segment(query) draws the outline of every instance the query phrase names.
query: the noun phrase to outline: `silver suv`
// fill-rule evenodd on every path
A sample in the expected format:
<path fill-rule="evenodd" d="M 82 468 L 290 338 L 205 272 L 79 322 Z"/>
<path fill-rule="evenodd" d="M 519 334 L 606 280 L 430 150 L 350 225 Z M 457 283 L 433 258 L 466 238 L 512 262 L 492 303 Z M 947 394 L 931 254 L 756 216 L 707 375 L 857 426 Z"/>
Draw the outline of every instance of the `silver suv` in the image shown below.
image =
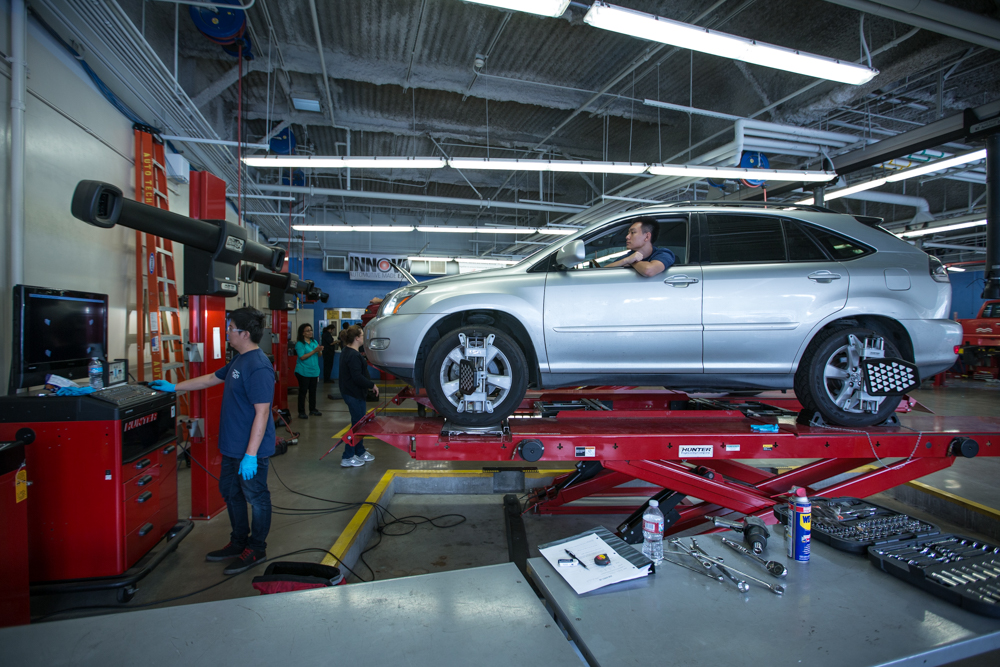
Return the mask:
<path fill-rule="evenodd" d="M 819 207 L 698 202 L 654 206 L 613 215 L 551 245 L 511 267 L 411 284 L 390 293 L 366 328 L 367 357 L 376 366 L 426 390 L 436 410 L 451 421 L 470 426 L 490 425 L 513 413 L 529 386 L 548 388 L 585 385 L 661 385 L 691 392 L 793 389 L 804 407 L 836 425 L 865 426 L 884 422 L 899 404 L 899 392 L 878 392 L 868 380 L 864 359 L 882 356 L 910 361 L 925 379 L 952 366 L 963 329 L 948 318 L 952 294 L 948 275 L 941 262 L 879 227 L 880 219 L 848 216 Z M 652 217 L 659 225 L 653 244 L 671 249 L 677 262 L 661 274 L 646 278 L 630 268 L 598 268 L 624 252 L 627 228 L 638 217 Z"/>

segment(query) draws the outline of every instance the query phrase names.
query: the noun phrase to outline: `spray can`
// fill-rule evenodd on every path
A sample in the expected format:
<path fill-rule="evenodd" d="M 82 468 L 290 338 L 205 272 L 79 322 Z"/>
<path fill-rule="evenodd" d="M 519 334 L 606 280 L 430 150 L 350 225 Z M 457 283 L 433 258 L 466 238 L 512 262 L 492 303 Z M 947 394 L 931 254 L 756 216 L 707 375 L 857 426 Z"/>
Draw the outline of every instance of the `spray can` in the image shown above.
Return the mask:
<path fill-rule="evenodd" d="M 811 503 L 807 497 L 805 489 L 799 488 L 789 499 L 789 507 L 788 524 L 786 525 L 785 538 L 787 550 L 787 555 L 790 559 L 800 562 L 808 562 L 810 557 L 811 527 Z"/>

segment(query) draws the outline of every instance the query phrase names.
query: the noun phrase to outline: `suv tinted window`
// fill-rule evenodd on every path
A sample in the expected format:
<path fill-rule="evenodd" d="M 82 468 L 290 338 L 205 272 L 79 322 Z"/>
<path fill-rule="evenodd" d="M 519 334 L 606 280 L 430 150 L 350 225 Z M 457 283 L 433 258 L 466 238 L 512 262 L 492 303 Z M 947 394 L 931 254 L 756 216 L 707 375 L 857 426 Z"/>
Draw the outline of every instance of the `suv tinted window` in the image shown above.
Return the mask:
<path fill-rule="evenodd" d="M 870 253 L 872 250 L 858 242 L 850 240 L 823 228 L 813 226 L 809 226 L 809 231 L 835 260 L 847 260 L 859 257 Z"/>
<path fill-rule="evenodd" d="M 787 219 L 783 221 L 786 238 L 788 254 L 790 261 L 828 261 L 828 257 L 821 247 L 817 244 L 799 222 Z"/>
<path fill-rule="evenodd" d="M 708 259 L 712 263 L 782 262 L 787 260 L 781 222 L 778 218 L 764 216 L 709 213 L 706 217 L 708 222 Z"/>
<path fill-rule="evenodd" d="M 597 268 L 592 262 L 596 262 L 603 266 L 624 256 L 628 253 L 625 243 L 627 231 L 635 219 L 627 219 L 604 228 L 584 238 L 586 250 L 585 259 L 572 268 L 579 270 Z M 677 264 L 686 264 L 688 255 L 688 218 L 684 217 L 656 217 L 658 228 L 653 240 L 653 245 L 657 247 L 668 247 L 675 255 Z"/>

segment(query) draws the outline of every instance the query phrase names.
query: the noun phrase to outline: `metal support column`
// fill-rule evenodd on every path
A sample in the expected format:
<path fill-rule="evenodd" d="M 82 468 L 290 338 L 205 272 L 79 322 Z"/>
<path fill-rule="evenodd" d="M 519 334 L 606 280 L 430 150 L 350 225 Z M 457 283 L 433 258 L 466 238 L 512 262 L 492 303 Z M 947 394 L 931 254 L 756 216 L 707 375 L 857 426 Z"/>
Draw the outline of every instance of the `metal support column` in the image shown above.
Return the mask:
<path fill-rule="evenodd" d="M 986 256 L 984 289 L 980 298 L 987 299 L 995 299 L 1000 298 L 1000 231 L 998 227 L 1000 223 L 1000 133 L 995 132 L 987 137 L 987 156 L 986 160 L 987 176 L 987 207 Z"/>

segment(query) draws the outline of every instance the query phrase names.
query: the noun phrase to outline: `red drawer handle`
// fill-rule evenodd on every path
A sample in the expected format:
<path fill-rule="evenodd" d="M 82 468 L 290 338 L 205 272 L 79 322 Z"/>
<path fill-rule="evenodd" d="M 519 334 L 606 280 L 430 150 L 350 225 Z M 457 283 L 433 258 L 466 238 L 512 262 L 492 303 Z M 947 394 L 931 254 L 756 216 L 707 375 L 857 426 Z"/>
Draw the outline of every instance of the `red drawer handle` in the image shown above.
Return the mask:
<path fill-rule="evenodd" d="M 137 480 L 137 486 L 142 487 L 153 481 L 153 477 L 151 475 L 147 475 Z"/>
<path fill-rule="evenodd" d="M 134 465 L 135 468 L 140 470 L 152 464 L 150 459 L 143 459 Z"/>
<path fill-rule="evenodd" d="M 146 491 L 138 496 L 136 500 L 140 504 L 145 502 L 149 500 L 153 495 L 151 491 Z"/>
<path fill-rule="evenodd" d="M 162 450 L 162 454 L 167 455 L 171 453 L 176 449 L 176 445 L 170 445 Z"/>
<path fill-rule="evenodd" d="M 139 529 L 138 534 L 141 537 L 146 535 L 153 530 L 154 526 L 152 523 L 147 523 Z"/>

